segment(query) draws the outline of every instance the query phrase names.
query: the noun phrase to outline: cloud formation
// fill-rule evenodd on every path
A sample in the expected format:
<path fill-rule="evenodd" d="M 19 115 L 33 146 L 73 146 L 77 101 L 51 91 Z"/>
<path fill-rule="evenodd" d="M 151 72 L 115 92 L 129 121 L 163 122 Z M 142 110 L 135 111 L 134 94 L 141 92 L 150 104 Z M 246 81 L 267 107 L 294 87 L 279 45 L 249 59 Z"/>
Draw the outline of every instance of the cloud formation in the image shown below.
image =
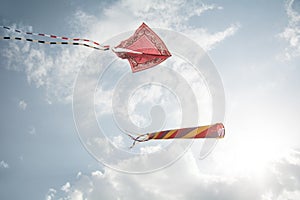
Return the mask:
<path fill-rule="evenodd" d="M 19 109 L 24 110 L 26 110 L 27 106 L 27 104 L 24 100 L 20 100 L 22 101 L 19 101 L 19 105 L 18 103 Z"/>
<path fill-rule="evenodd" d="M 299 57 L 300 55 L 300 10 L 299 1 L 295 0 L 287 0 L 285 4 L 286 11 L 288 18 L 288 25 L 284 30 L 283 32 L 279 34 L 279 37 L 283 38 L 284 40 L 288 42 L 288 47 L 286 47 L 284 54 L 282 57 L 285 60 L 289 60 L 295 57 Z"/>
<path fill-rule="evenodd" d="M 36 128 L 32 126 L 30 128 L 29 126 L 29 131 L 27 132 L 31 135 L 36 135 Z"/>
<path fill-rule="evenodd" d="M 207 173 L 204 173 L 197 167 L 195 157 L 189 152 L 180 160 L 170 167 L 152 174 L 134 175 L 123 174 L 107 169 L 103 173 L 99 171 L 95 171 L 90 174 L 80 176 L 72 183 L 67 182 L 68 190 L 63 190 L 62 196 L 56 196 L 56 198 L 77 200 L 86 199 L 92 200 L 101 199 L 120 199 L 124 200 L 131 199 L 221 199 L 248 199 L 260 199 L 264 200 L 271 199 L 275 199 L 279 200 L 284 199 L 299 199 L 300 191 L 300 178 L 299 174 L 300 166 L 300 152 L 297 150 L 291 150 L 287 156 L 272 163 L 265 169 L 262 177 L 258 178 L 254 176 L 250 177 L 245 176 L 229 177 Z"/>
<path fill-rule="evenodd" d="M 55 189 L 51 188 L 50 188 L 47 193 L 45 197 L 45 200 L 54 200 L 55 198 L 55 196 L 57 192 Z"/>
<path fill-rule="evenodd" d="M 9 168 L 9 164 L 3 160 L 1 160 L 0 163 L 0 168 L 4 168 L 5 169 Z"/>

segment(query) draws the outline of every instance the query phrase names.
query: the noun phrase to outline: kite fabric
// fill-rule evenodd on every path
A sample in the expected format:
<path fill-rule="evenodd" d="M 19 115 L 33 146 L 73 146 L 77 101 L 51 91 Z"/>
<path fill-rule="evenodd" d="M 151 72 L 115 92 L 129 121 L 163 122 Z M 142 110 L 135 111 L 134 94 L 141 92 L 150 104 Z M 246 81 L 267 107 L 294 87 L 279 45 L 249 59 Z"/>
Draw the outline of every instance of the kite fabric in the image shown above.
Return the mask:
<path fill-rule="evenodd" d="M 132 72 L 136 72 L 144 70 L 155 66 L 166 60 L 171 54 L 164 43 L 155 32 L 148 27 L 144 22 L 135 32 L 133 36 L 123 41 L 112 50 L 117 56 L 123 59 L 127 59 L 131 66 Z M 52 41 L 40 40 L 31 38 L 8 36 L 0 36 L 0 40 L 19 40 L 43 44 L 56 45 L 70 45 L 83 46 L 91 48 L 98 50 L 105 51 L 110 49 L 110 45 L 100 45 L 100 43 L 88 39 L 72 38 L 41 33 L 25 32 L 5 26 L 0 26 L 1 28 L 20 34 L 27 35 L 33 37 L 46 37 L 51 39 Z M 61 40 L 59 41 L 54 41 L 55 40 Z"/>
<path fill-rule="evenodd" d="M 135 32 L 131 37 L 123 41 L 118 45 L 112 49 L 116 54 L 120 58 L 128 60 L 131 66 L 132 72 L 136 72 L 150 68 L 155 66 L 159 64 L 164 61 L 171 56 L 171 54 L 164 43 L 155 32 L 148 27 L 144 22 Z"/>
<path fill-rule="evenodd" d="M 127 134 L 130 138 L 134 140 L 133 144 L 131 148 L 137 143 L 135 142 L 143 142 L 154 139 L 183 139 L 204 138 L 224 138 L 225 134 L 225 129 L 223 124 L 221 123 L 215 123 L 217 124 L 187 128 L 168 130 L 158 132 L 143 134 L 136 137 L 134 137 L 131 135 Z"/>

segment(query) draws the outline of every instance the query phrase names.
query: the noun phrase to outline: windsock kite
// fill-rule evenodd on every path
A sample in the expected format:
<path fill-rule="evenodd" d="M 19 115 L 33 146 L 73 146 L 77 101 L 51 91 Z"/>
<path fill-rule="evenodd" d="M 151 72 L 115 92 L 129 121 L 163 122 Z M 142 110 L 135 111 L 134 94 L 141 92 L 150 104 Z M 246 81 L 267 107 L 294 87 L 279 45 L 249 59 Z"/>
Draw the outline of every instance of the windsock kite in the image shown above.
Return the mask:
<path fill-rule="evenodd" d="M 127 134 L 130 138 L 134 140 L 133 144 L 131 148 L 137 143 L 135 142 L 143 142 L 155 139 L 155 140 L 162 139 L 183 139 L 204 138 L 224 138 L 225 134 L 225 129 L 223 124 L 221 123 L 215 123 L 217 124 L 210 125 L 187 128 L 168 130 L 163 131 L 144 134 L 143 134 L 136 137 L 131 136 L 133 135 Z"/>

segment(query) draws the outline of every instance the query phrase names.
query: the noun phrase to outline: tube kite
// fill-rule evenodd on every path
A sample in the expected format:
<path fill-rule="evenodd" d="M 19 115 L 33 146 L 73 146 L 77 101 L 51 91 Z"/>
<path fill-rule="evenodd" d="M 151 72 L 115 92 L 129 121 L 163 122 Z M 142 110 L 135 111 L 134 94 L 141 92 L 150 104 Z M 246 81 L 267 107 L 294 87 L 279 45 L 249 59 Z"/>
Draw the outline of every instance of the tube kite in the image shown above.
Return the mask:
<path fill-rule="evenodd" d="M 143 142 L 155 139 L 155 140 L 160 139 L 183 139 L 204 138 L 224 138 L 225 134 L 225 129 L 223 124 L 221 123 L 217 123 L 212 125 L 201 126 L 189 128 L 176 129 L 170 130 L 166 130 L 158 132 L 143 134 L 136 137 L 131 136 L 133 135 L 126 134 L 134 141 L 131 147 L 132 148 L 136 143 L 137 142 Z"/>
<path fill-rule="evenodd" d="M 120 44 L 113 48 L 111 48 L 114 53 L 119 57 L 123 59 L 127 59 L 129 62 L 133 73 L 144 70 L 155 66 L 166 60 L 171 54 L 164 43 L 155 32 L 151 29 L 144 23 L 135 31 L 135 33 L 131 37 L 126 40 L 122 41 Z M 101 45 L 100 43 L 87 39 L 75 38 L 71 38 L 62 36 L 58 36 L 50 34 L 28 32 L 24 32 L 20 30 L 11 28 L 6 26 L 0 26 L 0 27 L 9 31 L 15 32 L 19 34 L 27 35 L 33 37 L 40 37 L 51 38 L 52 41 L 41 40 L 37 39 L 18 37 L 4 36 L 0 36 L 0 40 L 20 40 L 29 42 L 33 42 L 42 44 L 55 45 L 66 45 L 83 46 L 101 51 L 105 51 L 110 49 L 110 45 Z"/>

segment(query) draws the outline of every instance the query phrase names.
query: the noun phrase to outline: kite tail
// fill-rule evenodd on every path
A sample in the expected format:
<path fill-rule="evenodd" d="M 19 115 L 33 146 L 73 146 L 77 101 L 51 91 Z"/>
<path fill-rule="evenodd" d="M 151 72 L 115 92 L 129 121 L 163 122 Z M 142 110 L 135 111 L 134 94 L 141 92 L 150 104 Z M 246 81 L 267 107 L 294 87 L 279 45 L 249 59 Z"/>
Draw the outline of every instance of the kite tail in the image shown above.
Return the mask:
<path fill-rule="evenodd" d="M 0 39 L 9 40 L 20 40 L 32 42 L 47 44 L 61 44 L 66 45 L 64 44 L 71 45 L 80 45 L 98 50 L 104 50 L 102 51 L 109 50 L 110 47 L 107 45 L 101 45 L 97 42 L 87 39 L 76 38 L 72 38 L 61 36 L 52 35 L 41 33 L 25 32 L 15 29 L 5 26 L 0 26 L 0 28 L 5 28 L 3 29 L 14 31 L 14 32 L 28 35 L 33 36 L 47 37 L 53 39 L 58 39 L 63 40 L 70 41 L 72 42 L 60 42 L 52 41 L 36 40 L 28 38 L 16 37 L 11 37 L 7 36 L 7 37 L 0 36 Z M 90 44 L 85 44 L 88 43 Z"/>
<path fill-rule="evenodd" d="M 7 36 L 7 37 L 0 36 L 0 40 L 19 40 L 31 42 L 36 43 L 47 44 L 54 45 L 52 44 L 61 45 L 72 45 L 77 46 L 79 45 L 98 50 L 102 50 L 104 51 L 109 49 L 109 47 L 105 48 L 100 48 L 83 43 L 77 42 L 60 42 L 52 41 L 36 40 L 28 38 L 16 37 L 11 37 Z"/>

